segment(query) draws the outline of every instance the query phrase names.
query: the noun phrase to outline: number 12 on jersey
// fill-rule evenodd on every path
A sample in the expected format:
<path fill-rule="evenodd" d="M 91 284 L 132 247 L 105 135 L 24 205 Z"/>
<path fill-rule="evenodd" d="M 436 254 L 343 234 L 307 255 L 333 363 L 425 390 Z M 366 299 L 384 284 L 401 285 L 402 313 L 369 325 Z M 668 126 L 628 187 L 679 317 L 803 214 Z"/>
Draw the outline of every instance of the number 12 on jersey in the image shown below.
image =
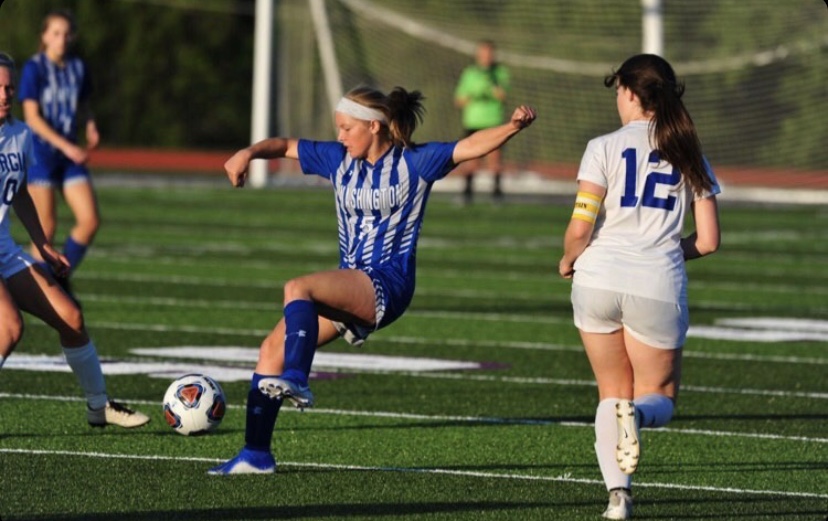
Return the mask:
<path fill-rule="evenodd" d="M 624 194 L 621 198 L 621 207 L 636 207 L 640 201 L 642 206 L 664 209 L 670 212 L 675 206 L 676 198 L 673 194 L 666 197 L 660 197 L 656 195 L 656 189 L 658 185 L 677 186 L 681 180 L 680 172 L 673 166 L 671 173 L 658 172 L 654 171 L 647 173 L 645 180 L 645 184 L 642 196 L 638 198 L 637 191 L 638 170 L 637 165 L 637 152 L 635 148 L 626 148 L 621 155 L 625 160 L 626 171 L 625 178 Z M 658 165 L 661 161 L 657 151 L 651 151 L 648 158 L 648 171 L 651 165 Z"/>

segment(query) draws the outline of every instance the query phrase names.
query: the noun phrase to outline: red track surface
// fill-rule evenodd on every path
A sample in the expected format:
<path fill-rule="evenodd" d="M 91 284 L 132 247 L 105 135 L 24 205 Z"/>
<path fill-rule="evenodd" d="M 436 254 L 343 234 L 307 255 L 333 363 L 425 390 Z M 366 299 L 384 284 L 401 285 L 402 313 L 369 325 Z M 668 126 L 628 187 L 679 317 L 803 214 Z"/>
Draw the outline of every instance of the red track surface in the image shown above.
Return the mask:
<path fill-rule="evenodd" d="M 223 176 L 223 164 L 232 155 L 232 151 L 199 151 L 144 149 L 98 149 L 91 154 L 90 167 L 100 171 L 163 173 L 195 173 L 209 175 Z M 821 190 L 828 190 L 828 171 L 806 171 L 771 169 L 724 167 L 716 167 L 716 175 L 722 182 L 730 185 Z M 525 167 L 551 179 L 573 180 L 577 169 L 576 164 L 534 164 Z M 270 170 L 278 170 L 278 161 L 271 161 Z"/>

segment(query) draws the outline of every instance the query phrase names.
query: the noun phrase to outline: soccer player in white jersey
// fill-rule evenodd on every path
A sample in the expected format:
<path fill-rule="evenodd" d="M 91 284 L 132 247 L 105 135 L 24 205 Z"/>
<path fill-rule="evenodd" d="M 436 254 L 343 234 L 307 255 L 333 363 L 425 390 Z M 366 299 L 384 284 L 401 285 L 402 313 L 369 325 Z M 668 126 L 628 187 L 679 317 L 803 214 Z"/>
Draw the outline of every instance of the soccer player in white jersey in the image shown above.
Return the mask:
<path fill-rule="evenodd" d="M 19 95 L 26 122 L 34 132 L 33 148 L 38 161 L 29 171 L 29 189 L 35 204 L 43 227 L 49 241 L 53 241 L 56 230 L 56 191 L 61 192 L 75 219 L 75 223 L 64 241 L 63 252 L 71 264 L 70 272 L 74 271 L 82 261 L 98 229 L 100 218 L 89 170 L 86 165 L 89 156 L 88 151 L 97 147 L 100 139 L 96 123 L 90 108 L 91 90 L 90 72 L 86 62 L 72 52 L 71 47 L 76 37 L 76 25 L 71 12 L 58 10 L 46 14 L 42 26 L 40 51 L 28 60 L 22 68 Z M 77 141 L 78 126 L 84 127 L 86 147 L 80 146 Z M 68 275 L 57 279 L 65 289 L 70 292 Z M 37 249 L 33 245 L 32 254 L 37 258 Z"/>
<path fill-rule="evenodd" d="M 424 111 L 421 93 L 397 87 L 389 94 L 361 86 L 342 97 L 334 111 L 339 140 L 326 142 L 278 138 L 267 139 L 237 152 L 224 165 L 233 186 L 244 186 L 251 159 L 298 158 L 303 172 L 324 177 L 332 183 L 338 219 L 340 256 L 339 269 L 313 273 L 290 280 L 284 285 L 284 316 L 262 344 L 247 400 L 247 423 L 244 449 L 234 458 L 210 470 L 209 474 L 272 473 L 277 465 L 270 449 L 277 414 L 285 398 L 302 408 L 313 406 L 313 396 L 307 384 L 315 349 L 341 336 L 353 344 L 361 344 L 372 331 L 385 327 L 402 315 L 414 295 L 416 246 L 432 184 L 445 176 L 459 163 L 484 156 L 499 147 L 535 120 L 535 110 L 526 106 L 517 107 L 506 124 L 479 131 L 457 142 L 416 144 L 410 139 Z"/>
<path fill-rule="evenodd" d="M 685 261 L 714 253 L 721 242 L 716 197 L 721 191 L 703 155 L 694 125 L 681 99 L 684 88 L 665 59 L 647 54 L 630 57 L 604 84 L 616 89 L 617 109 L 623 126 L 614 132 L 589 141 L 577 175 L 578 187 L 575 208 L 564 236 L 564 253 L 559 264 L 560 276 L 573 279 L 571 299 L 576 323 L 597 382 L 599 399 L 595 420 L 596 454 L 610 498 L 604 517 L 624 520 L 632 516 L 631 474 L 637 468 L 640 451 L 639 427 L 662 427 L 671 419 L 680 381 L 682 351 L 689 322 Z M 696 230 L 682 238 L 685 213 L 692 212 Z"/>
<path fill-rule="evenodd" d="M 62 276 L 69 268 L 68 260 L 61 254 L 54 250 L 43 230 L 27 188 L 27 171 L 36 160 L 32 151 L 32 136 L 29 126 L 12 118 L 11 110 L 14 97 L 14 61 L 6 54 L 0 53 L 0 369 L 22 336 L 23 330 L 22 310 L 42 320 L 58 332 L 67 363 L 76 376 L 87 400 L 87 420 L 90 425 L 102 427 L 111 424 L 127 427 L 135 427 L 148 423 L 149 417 L 139 412 L 133 411 L 109 399 L 96 349 L 86 330 L 82 313 L 76 304 L 56 283 L 50 271 Z M 27 231 L 33 243 L 50 270 L 43 269 L 13 240 L 10 230 L 10 212 L 12 208 Z"/>

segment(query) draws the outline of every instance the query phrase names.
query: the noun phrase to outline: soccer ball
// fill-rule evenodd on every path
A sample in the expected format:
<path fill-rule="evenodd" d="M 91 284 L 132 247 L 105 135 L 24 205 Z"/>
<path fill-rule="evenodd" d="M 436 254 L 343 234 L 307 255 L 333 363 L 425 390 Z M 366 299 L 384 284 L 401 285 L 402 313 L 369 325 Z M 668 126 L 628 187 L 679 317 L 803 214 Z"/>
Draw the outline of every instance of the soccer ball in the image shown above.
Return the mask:
<path fill-rule="evenodd" d="M 218 383 L 208 376 L 200 374 L 189 374 L 181 377 L 172 382 L 166 391 L 163 402 L 164 415 L 167 423 L 177 432 L 183 435 L 192 435 L 205 434 L 214 430 L 219 426 L 225 414 L 226 406 L 225 396 L 222 389 Z"/>

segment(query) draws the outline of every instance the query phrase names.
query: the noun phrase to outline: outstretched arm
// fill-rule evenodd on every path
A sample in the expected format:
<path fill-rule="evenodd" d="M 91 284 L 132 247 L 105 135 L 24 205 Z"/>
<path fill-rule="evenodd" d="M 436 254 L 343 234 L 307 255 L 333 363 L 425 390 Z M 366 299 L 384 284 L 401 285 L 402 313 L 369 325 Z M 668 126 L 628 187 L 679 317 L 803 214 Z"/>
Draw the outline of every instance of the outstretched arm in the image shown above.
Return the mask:
<path fill-rule="evenodd" d="M 246 181 L 250 161 L 254 159 L 273 159 L 286 157 L 293 159 L 298 159 L 298 140 L 294 139 L 276 138 L 269 138 L 256 143 L 235 153 L 231 158 L 227 160 L 224 166 L 227 175 L 231 183 L 236 187 L 243 187 Z"/>
<path fill-rule="evenodd" d="M 42 257 L 49 265 L 54 273 L 58 276 L 62 277 L 67 275 L 70 267 L 69 261 L 61 254 L 56 251 L 49 242 L 44 232 L 36 211 L 34 204 L 28 191 L 27 186 L 24 184 L 19 188 L 12 204 L 16 214 L 30 236 L 34 245 L 36 246 Z"/>
<path fill-rule="evenodd" d="M 521 105 L 515 109 L 509 121 L 502 125 L 478 131 L 458 142 L 453 153 L 453 160 L 455 164 L 485 156 L 494 150 L 500 147 L 520 131 L 532 124 L 536 117 L 536 112 L 532 107 Z"/>

